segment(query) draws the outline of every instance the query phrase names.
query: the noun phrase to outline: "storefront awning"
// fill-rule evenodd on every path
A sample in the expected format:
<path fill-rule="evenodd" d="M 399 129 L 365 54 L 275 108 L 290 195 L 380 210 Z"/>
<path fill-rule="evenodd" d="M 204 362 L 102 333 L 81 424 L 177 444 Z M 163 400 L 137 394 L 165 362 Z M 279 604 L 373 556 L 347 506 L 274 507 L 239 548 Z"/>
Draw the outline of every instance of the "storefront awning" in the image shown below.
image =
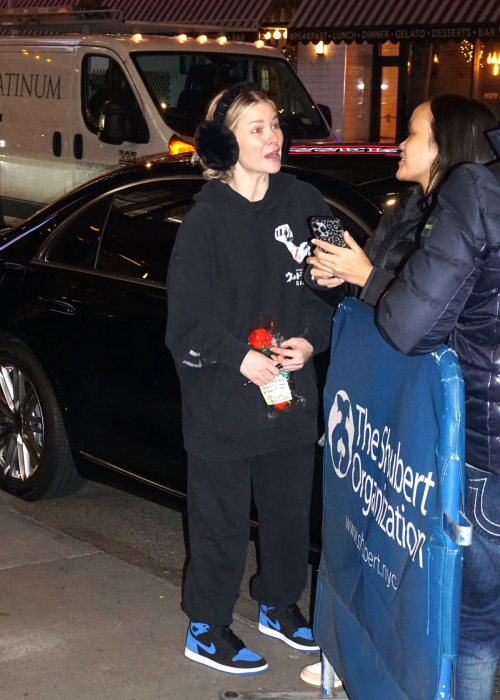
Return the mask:
<path fill-rule="evenodd" d="M 416 40 L 466 40 L 500 38 L 500 0 L 336 0 L 304 0 L 289 24 L 289 37 L 291 41 L 335 43 L 387 41 Z"/>
<path fill-rule="evenodd" d="M 257 29 L 274 0 L 194 0 L 190 2 L 183 0 L 104 0 L 103 6 L 122 10 L 125 20 L 145 21 L 191 22 L 198 24 L 204 23 L 229 27 L 244 27 Z"/>
<path fill-rule="evenodd" d="M 275 0 L 194 0 L 188 3 L 184 0 L 102 0 L 101 4 L 97 2 L 93 6 L 105 9 L 115 9 L 121 12 L 124 19 L 128 21 L 167 22 L 215 25 L 229 28 L 234 27 L 258 30 L 263 18 Z M 70 5 L 77 6 L 81 3 L 72 0 L 22 0 L 17 0 L 17 7 L 22 8 L 40 6 L 55 8 Z M 0 0 L 0 9 L 8 8 L 8 0 Z"/>

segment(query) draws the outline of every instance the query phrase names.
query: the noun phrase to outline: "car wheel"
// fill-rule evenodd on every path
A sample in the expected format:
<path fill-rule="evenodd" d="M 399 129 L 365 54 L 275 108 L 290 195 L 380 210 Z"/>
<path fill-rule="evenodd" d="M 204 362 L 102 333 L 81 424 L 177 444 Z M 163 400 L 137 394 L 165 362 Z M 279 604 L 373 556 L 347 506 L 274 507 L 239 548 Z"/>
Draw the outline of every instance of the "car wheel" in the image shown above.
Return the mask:
<path fill-rule="evenodd" d="M 9 340 L 0 342 L 0 485 L 6 490 L 26 500 L 32 501 L 66 495 L 79 489 L 86 482 L 76 471 L 61 414 L 54 392 L 44 371 L 32 352 L 20 341 Z"/>

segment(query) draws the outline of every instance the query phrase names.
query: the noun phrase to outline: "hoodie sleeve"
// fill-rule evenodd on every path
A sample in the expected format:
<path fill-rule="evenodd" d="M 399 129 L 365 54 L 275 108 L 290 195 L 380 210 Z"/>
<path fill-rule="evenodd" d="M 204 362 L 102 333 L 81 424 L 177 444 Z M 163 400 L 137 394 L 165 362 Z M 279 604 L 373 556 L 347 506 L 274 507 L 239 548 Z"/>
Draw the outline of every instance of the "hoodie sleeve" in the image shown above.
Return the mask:
<path fill-rule="evenodd" d="M 330 338 L 332 321 L 333 316 L 331 307 L 306 286 L 304 286 L 303 313 L 303 317 L 305 324 L 305 331 L 299 336 L 309 341 L 313 348 L 313 354 L 317 354 L 325 350 L 328 346 L 330 342 Z"/>
<path fill-rule="evenodd" d="M 318 354 L 327 348 L 330 342 L 331 328 L 333 315 L 331 306 L 328 299 L 325 299 L 321 293 L 317 295 L 315 292 L 322 289 L 311 279 L 309 266 L 305 266 L 303 273 L 304 282 L 303 317 L 305 328 L 301 336 L 313 345 L 313 354 Z M 314 200 L 311 204 L 312 215 L 321 216 L 333 216 L 330 208 L 319 191 L 311 187 Z"/>
<path fill-rule="evenodd" d="M 179 230 L 172 254 L 167 278 L 168 314 L 166 344 L 170 350 L 177 364 L 192 368 L 201 368 L 215 362 L 224 364 L 238 371 L 249 349 L 247 345 L 233 336 L 230 330 L 216 318 L 212 302 L 212 291 L 210 281 L 210 262 L 211 258 L 210 241 L 202 211 L 195 207 L 186 218 Z"/>
<path fill-rule="evenodd" d="M 437 206 L 428 222 L 428 235 L 422 238 L 422 247 L 411 256 L 401 274 L 381 300 L 378 311 L 377 324 L 382 334 L 395 348 L 408 355 L 422 355 L 437 350 L 452 332 L 484 265 L 488 225 L 498 228 L 500 221 L 500 194 L 498 182 L 484 166 L 469 164 L 456 169 L 439 194 Z"/>

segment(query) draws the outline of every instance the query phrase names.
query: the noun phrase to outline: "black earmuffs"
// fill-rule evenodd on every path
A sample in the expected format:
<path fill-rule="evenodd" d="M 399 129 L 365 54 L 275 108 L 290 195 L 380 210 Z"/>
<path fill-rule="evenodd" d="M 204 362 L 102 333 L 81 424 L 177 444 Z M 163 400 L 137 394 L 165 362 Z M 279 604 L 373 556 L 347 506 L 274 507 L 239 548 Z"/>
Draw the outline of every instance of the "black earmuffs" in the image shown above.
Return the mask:
<path fill-rule="evenodd" d="M 218 103 L 212 120 L 202 122 L 198 127 L 195 136 L 195 146 L 198 156 L 206 167 L 218 171 L 227 171 L 237 163 L 239 155 L 239 148 L 235 135 L 224 123 L 228 111 L 238 96 L 245 92 L 255 91 L 264 92 L 258 84 L 247 82 L 236 85 L 230 88 L 223 94 Z M 280 161 L 284 162 L 288 156 L 291 144 L 291 132 L 285 119 L 280 114 L 279 122 L 283 135 L 282 157 Z"/>

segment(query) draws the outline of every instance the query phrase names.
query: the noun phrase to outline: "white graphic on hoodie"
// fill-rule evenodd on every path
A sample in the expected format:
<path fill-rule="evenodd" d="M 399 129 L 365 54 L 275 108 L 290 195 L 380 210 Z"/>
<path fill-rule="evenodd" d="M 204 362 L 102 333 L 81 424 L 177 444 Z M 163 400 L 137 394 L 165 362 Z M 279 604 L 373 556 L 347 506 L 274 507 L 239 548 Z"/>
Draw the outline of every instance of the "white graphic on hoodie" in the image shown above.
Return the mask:
<path fill-rule="evenodd" d="M 287 224 L 276 227 L 275 232 L 275 239 L 285 245 L 291 254 L 294 260 L 301 264 L 310 253 L 310 247 L 307 241 L 303 242 L 298 246 L 293 243 L 293 233 L 288 224 Z"/>

